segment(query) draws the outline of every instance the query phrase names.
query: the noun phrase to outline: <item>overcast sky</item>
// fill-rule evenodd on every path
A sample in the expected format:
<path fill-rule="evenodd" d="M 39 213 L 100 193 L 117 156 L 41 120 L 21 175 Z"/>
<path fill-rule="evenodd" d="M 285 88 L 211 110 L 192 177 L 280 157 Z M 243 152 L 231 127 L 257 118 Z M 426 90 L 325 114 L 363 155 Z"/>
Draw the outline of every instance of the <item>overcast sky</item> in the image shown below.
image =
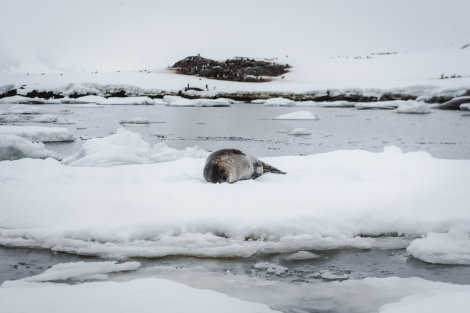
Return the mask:
<path fill-rule="evenodd" d="M 269 57 L 319 55 L 344 55 L 396 51 L 400 52 L 427 49 L 459 48 L 470 41 L 470 1 L 466 0 L 325 0 L 319 1 L 287 0 L 283 1 L 263 0 L 210 1 L 98 0 L 3 0 L 0 24 L 0 71 L 40 71 L 48 69 L 58 71 L 152 69 L 165 67 L 186 56 L 198 53 L 210 58 L 223 58 L 236 56 Z"/>

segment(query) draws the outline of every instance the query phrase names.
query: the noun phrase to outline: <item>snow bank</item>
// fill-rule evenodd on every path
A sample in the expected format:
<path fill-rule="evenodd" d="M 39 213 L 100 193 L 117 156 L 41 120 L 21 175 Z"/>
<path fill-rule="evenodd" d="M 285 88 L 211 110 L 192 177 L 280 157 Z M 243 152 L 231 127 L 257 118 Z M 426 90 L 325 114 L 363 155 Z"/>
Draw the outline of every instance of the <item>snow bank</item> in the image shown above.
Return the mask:
<path fill-rule="evenodd" d="M 212 99 L 189 99 L 178 96 L 167 96 L 169 95 L 163 97 L 163 101 L 169 106 L 190 107 L 229 107 L 234 100 L 222 98 Z"/>
<path fill-rule="evenodd" d="M 36 142 L 32 142 L 24 138 L 14 135 L 0 135 L 0 160 L 14 160 L 24 158 L 38 158 L 42 159 L 50 157 L 53 158 L 58 159 L 58 156 L 53 152 L 46 149 L 43 143 Z"/>
<path fill-rule="evenodd" d="M 407 247 L 407 251 L 413 256 L 425 262 L 440 264 L 463 264 L 470 265 L 470 229 L 464 229 L 460 227 L 454 227 L 446 233 L 428 233 L 424 238 L 415 240 Z"/>
<path fill-rule="evenodd" d="M 150 144 L 143 140 L 140 134 L 129 131 L 124 128 L 120 128 L 116 134 L 103 138 L 99 138 L 91 139 L 83 143 L 79 151 L 74 155 L 63 160 L 64 163 L 71 166 L 113 166 L 127 164 L 141 164 L 168 161 L 179 159 L 185 157 L 191 157 L 195 158 L 208 156 L 207 153 L 198 147 L 190 148 L 183 150 L 177 150 L 169 147 L 163 143 L 157 143 L 153 148 Z"/>
<path fill-rule="evenodd" d="M 100 96 L 95 96 L 91 95 L 89 96 L 85 96 L 79 97 L 75 99 L 70 99 L 64 100 L 64 103 L 95 103 L 101 105 L 151 105 L 155 104 L 153 99 L 149 97 L 145 96 L 141 96 L 135 97 L 131 96 L 127 97 L 111 97 L 107 98 Z"/>
<path fill-rule="evenodd" d="M 60 104 L 62 100 L 58 99 L 45 99 L 36 97 L 32 98 L 19 95 L 15 95 L 15 96 L 0 98 L 0 103 L 13 104 Z"/>
<path fill-rule="evenodd" d="M 448 160 L 436 159 L 423 152 L 403 153 L 397 148 L 388 148 L 382 153 L 359 151 L 338 151 L 316 155 L 267 158 L 262 160 L 287 172 L 287 175 L 266 174 L 255 180 L 216 185 L 206 183 L 201 175 L 207 153 L 196 149 L 178 151 L 161 144 L 152 147 L 137 134 L 121 129 L 116 135 L 87 141 L 77 156 L 64 160 L 65 164 L 88 167 L 70 167 L 51 159 L 41 160 L 26 159 L 9 162 L 0 162 L 0 196 L 3 204 L 0 213 L 0 244 L 18 246 L 38 247 L 88 255 L 132 257 L 156 257 L 170 255 L 186 255 L 216 257 L 249 256 L 258 253 L 292 253 L 302 250 L 348 248 L 398 247 L 405 248 L 415 236 L 435 232 L 444 233 L 456 225 L 470 226 L 467 186 L 470 173 L 461 169 L 470 166 L 469 160 Z M 381 237 L 377 234 L 403 233 L 403 237 Z M 97 167 L 129 163 L 133 165 L 107 167 Z M 211 199 L 222 199 L 223 205 Z"/>
<path fill-rule="evenodd" d="M 408 102 L 400 103 L 395 111 L 395 112 L 400 113 L 423 114 L 431 113 L 431 110 L 430 105 L 423 102 L 411 101 L 406 101 Z"/>
<path fill-rule="evenodd" d="M 118 264 L 116 261 L 105 261 L 103 262 L 85 262 L 61 263 L 53 266 L 42 273 L 37 275 L 24 278 L 22 281 L 29 282 L 38 282 L 61 281 L 71 280 L 75 281 L 96 280 L 104 280 L 108 278 L 110 273 L 122 272 L 135 270 L 139 268 L 141 264 L 138 262 L 127 262 Z"/>
<path fill-rule="evenodd" d="M 47 142 L 51 142 L 74 141 L 75 138 L 68 129 L 64 128 L 56 127 L 25 126 L 8 126 L 0 125 L 0 135 L 13 135 L 21 137 L 28 139 L 32 141 Z"/>
<path fill-rule="evenodd" d="M 276 120 L 313 120 L 318 119 L 316 115 L 309 111 L 295 111 L 297 112 L 293 112 L 285 114 L 279 115 L 280 116 L 273 118 Z"/>
<path fill-rule="evenodd" d="M 162 279 L 151 278 L 149 279 L 141 279 L 124 282 L 93 282 L 74 285 L 43 283 L 28 283 L 10 282 L 4 283 L 0 289 L 0 302 L 4 308 L 8 308 L 8 312 L 34 312 L 41 313 L 66 311 L 70 313 L 97 312 L 104 313 L 127 312 L 152 313 L 157 311 L 169 313 L 179 313 L 192 312 L 196 313 L 215 312 L 237 313 L 241 312 L 252 313 L 262 313 L 275 312 L 265 305 L 241 300 L 213 291 L 191 288 L 181 284 Z"/>

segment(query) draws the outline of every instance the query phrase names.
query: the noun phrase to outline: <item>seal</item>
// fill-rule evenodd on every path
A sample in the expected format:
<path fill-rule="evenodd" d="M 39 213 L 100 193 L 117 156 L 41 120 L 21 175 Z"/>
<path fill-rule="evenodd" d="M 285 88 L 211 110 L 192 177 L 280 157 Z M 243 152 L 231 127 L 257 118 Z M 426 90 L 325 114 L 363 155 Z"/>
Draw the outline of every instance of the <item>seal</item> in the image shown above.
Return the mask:
<path fill-rule="evenodd" d="M 240 180 L 255 179 L 265 173 L 269 172 L 279 174 L 286 174 L 286 173 L 268 164 L 263 162 L 251 155 L 243 152 L 237 149 L 224 149 L 213 152 L 209 155 L 206 161 L 203 174 L 206 181 L 214 183 L 221 183 L 225 182 L 229 183 L 233 183 Z"/>

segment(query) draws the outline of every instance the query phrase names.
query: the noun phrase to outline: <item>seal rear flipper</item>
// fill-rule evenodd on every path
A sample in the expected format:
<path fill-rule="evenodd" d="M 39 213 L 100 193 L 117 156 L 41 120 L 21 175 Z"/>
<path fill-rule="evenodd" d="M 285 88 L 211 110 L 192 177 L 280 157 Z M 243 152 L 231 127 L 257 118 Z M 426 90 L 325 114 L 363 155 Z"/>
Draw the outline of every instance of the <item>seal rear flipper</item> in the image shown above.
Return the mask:
<path fill-rule="evenodd" d="M 286 172 L 284 172 L 266 163 L 262 162 L 263 168 L 263 173 L 267 173 L 267 172 L 279 174 L 286 174 Z"/>

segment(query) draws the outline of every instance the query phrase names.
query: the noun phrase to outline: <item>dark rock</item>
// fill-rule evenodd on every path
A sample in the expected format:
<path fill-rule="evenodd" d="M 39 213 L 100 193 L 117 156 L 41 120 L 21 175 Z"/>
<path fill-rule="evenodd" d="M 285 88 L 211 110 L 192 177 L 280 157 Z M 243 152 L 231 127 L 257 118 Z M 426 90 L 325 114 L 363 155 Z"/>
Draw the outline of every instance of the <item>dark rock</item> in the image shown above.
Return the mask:
<path fill-rule="evenodd" d="M 444 110 L 459 110 L 461 104 L 470 103 L 470 96 L 463 96 L 459 97 L 456 97 L 452 99 L 437 106 L 437 108 Z"/>
<path fill-rule="evenodd" d="M 174 70 L 177 74 L 195 75 L 208 78 L 223 80 L 237 81 L 254 82 L 259 82 L 268 81 L 269 79 L 263 76 L 273 77 L 288 73 L 289 65 L 283 65 L 261 60 L 257 60 L 243 57 L 237 57 L 232 59 L 228 59 L 224 61 L 216 61 L 199 56 L 190 56 L 175 63 L 170 69 Z"/>

